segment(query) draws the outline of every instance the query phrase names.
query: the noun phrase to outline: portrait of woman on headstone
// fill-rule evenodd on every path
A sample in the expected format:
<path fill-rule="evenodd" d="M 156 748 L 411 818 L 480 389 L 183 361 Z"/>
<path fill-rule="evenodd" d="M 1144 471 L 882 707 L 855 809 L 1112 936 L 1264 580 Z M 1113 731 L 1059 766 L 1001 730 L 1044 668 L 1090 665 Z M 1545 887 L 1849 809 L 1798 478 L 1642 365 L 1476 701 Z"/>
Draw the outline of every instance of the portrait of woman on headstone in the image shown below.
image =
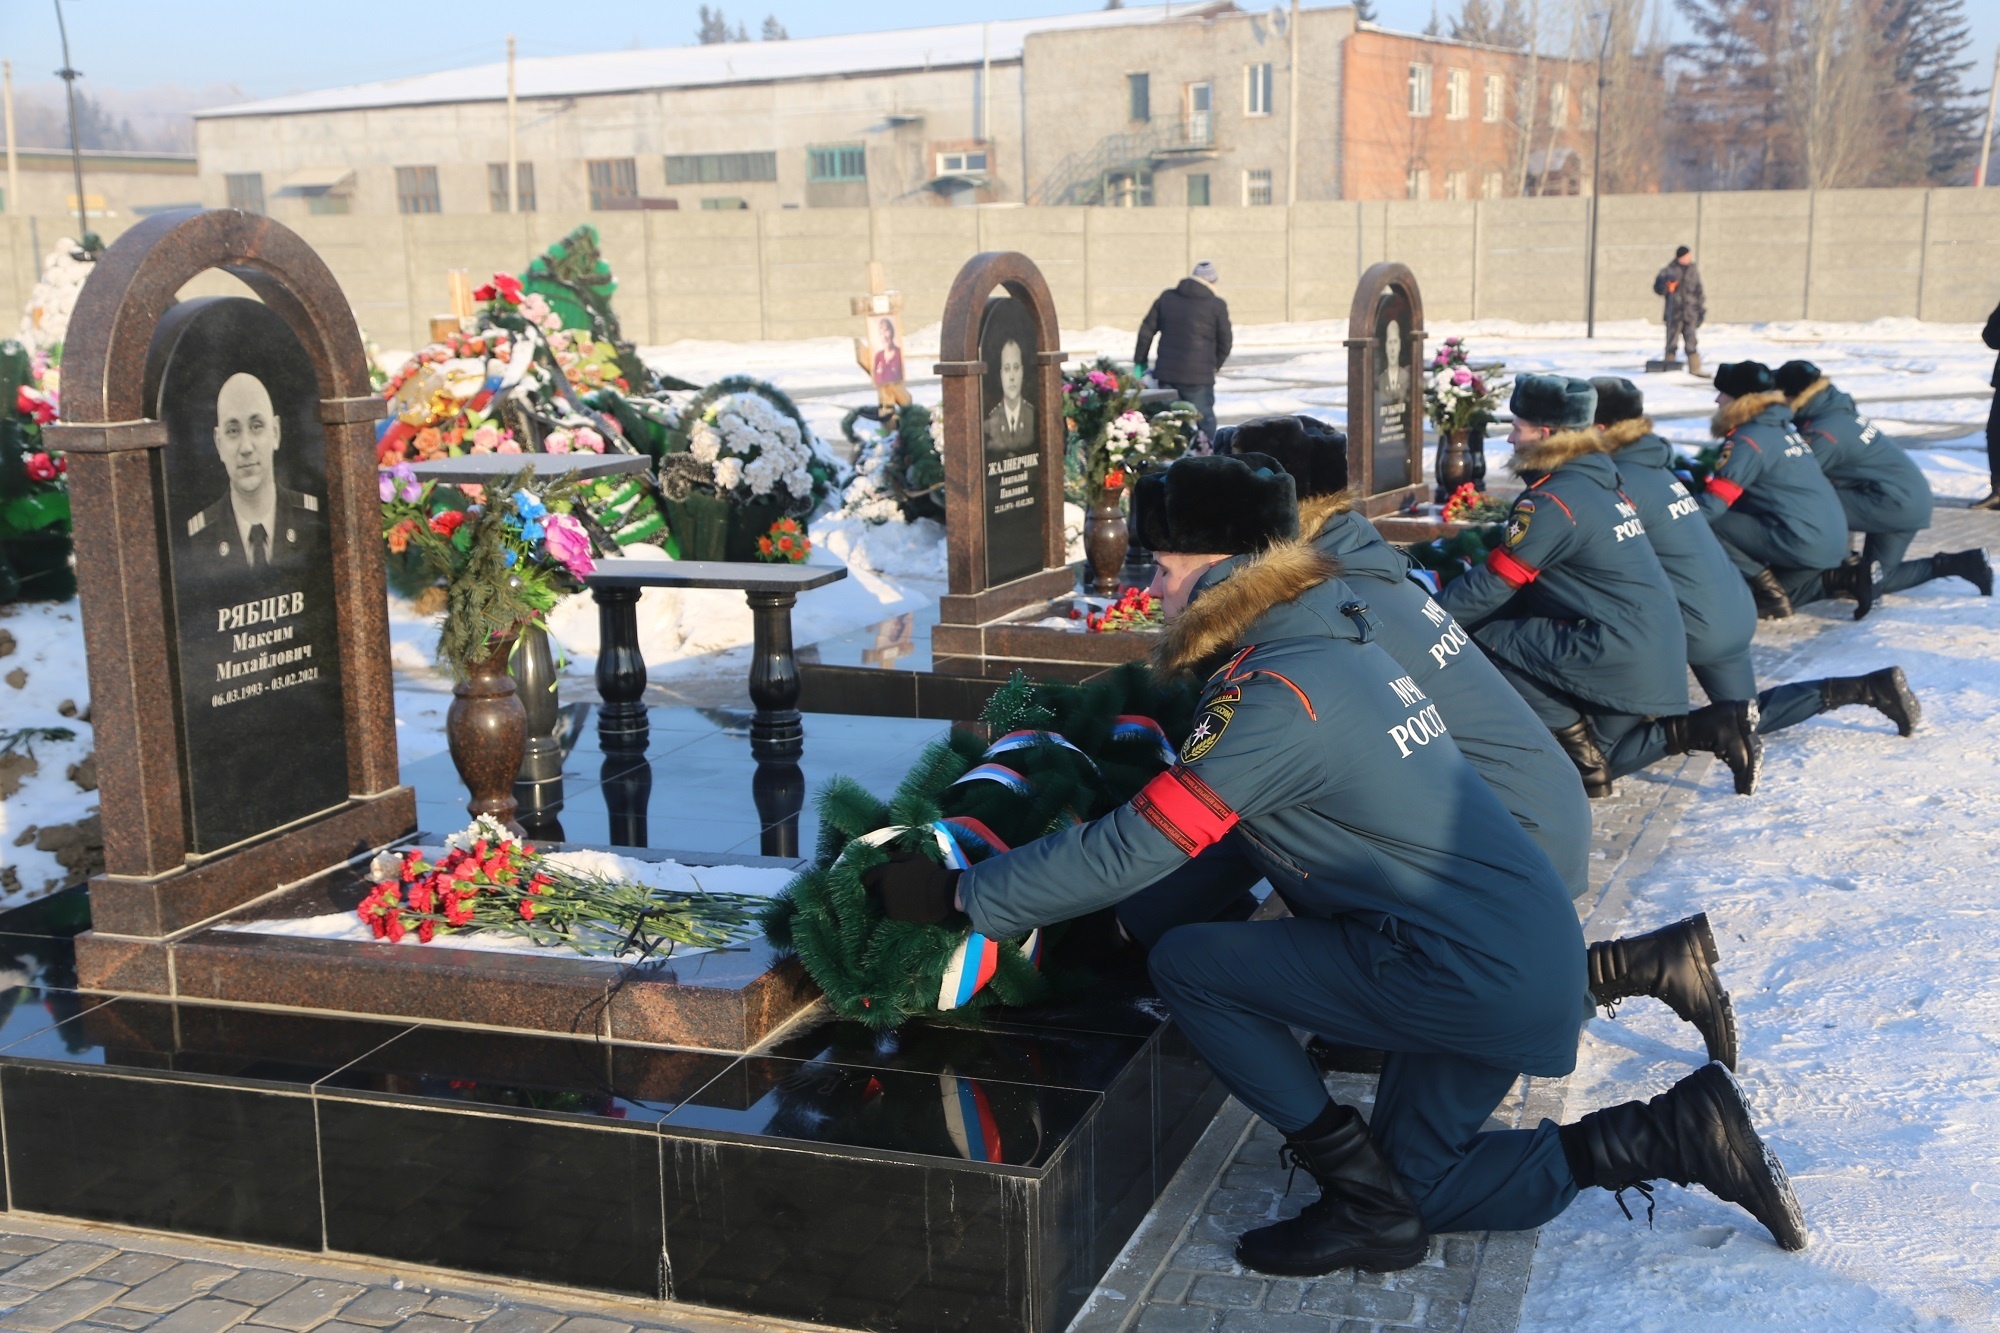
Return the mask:
<path fill-rule="evenodd" d="M 904 365 L 896 316 L 884 315 L 871 319 L 872 384 L 883 387 L 898 385 L 904 382 Z"/>
<path fill-rule="evenodd" d="M 1027 393 L 1029 369 L 1036 346 L 1027 311 L 1010 299 L 992 302 L 982 329 L 981 350 L 986 369 L 983 377 L 987 409 L 984 420 L 985 453 L 989 460 L 1034 451 L 1038 444 L 1036 406 Z"/>

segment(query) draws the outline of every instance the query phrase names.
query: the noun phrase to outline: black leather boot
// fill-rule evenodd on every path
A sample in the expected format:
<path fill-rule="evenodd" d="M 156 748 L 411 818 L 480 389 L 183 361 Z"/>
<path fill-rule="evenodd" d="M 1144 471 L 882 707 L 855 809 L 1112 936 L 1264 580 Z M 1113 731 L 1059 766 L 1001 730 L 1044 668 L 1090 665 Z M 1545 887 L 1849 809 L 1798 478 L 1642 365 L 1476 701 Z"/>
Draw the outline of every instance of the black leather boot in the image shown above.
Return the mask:
<path fill-rule="evenodd" d="M 1588 982 L 1594 999 L 1614 1016 L 1618 1000 L 1643 996 L 1662 1000 L 1684 1021 L 1698 1028 L 1710 1058 L 1733 1070 L 1737 1067 L 1738 1044 L 1731 1000 L 1712 969 L 1719 956 L 1705 912 L 1681 921 L 1639 936 L 1593 943 L 1588 946 Z"/>
<path fill-rule="evenodd" d="M 1827 678 L 1821 681 L 1822 703 L 1827 710 L 1863 703 L 1878 710 L 1895 723 L 1901 736 L 1909 737 L 1921 719 L 1921 704 L 1908 685 L 1904 672 L 1897 665 L 1860 676 Z"/>
<path fill-rule="evenodd" d="M 1851 559 L 1838 566 L 1822 572 L 1822 584 L 1828 595 L 1853 599 L 1857 603 L 1852 619 L 1859 621 L 1874 608 L 1878 566 L 1874 563 Z"/>
<path fill-rule="evenodd" d="M 1420 1214 L 1394 1170 L 1382 1159 L 1361 1116 L 1351 1107 L 1336 1105 L 1340 1121 L 1333 1130 L 1312 1139 L 1290 1139 L 1280 1150 L 1280 1160 L 1307 1171 L 1321 1187 L 1321 1197 L 1291 1219 L 1245 1233 L 1238 1241 L 1237 1260 L 1250 1269 L 1274 1275 L 1317 1276 L 1348 1267 L 1389 1272 L 1415 1266 L 1428 1254 L 1428 1235 Z"/>
<path fill-rule="evenodd" d="M 1608 761 L 1592 735 L 1586 718 L 1578 721 L 1553 733 L 1580 773 L 1587 796 L 1593 799 L 1612 796 L 1614 792 L 1614 782 L 1608 771 Z"/>
<path fill-rule="evenodd" d="M 1761 765 L 1762 743 L 1757 731 L 1758 713 L 1756 700 L 1715 702 L 1682 717 L 1662 718 L 1669 755 L 1703 751 L 1719 756 L 1732 770 L 1737 795 L 1752 795 Z"/>
<path fill-rule="evenodd" d="M 1580 1187 L 1603 1187 L 1619 1195 L 1634 1187 L 1647 1197 L 1650 1220 L 1652 1205 L 1649 1182 L 1665 1178 L 1680 1185 L 1699 1184 L 1717 1197 L 1745 1208 L 1766 1227 L 1782 1250 L 1805 1249 L 1807 1238 L 1801 1210 L 1781 1163 L 1757 1135 L 1739 1085 L 1722 1065 L 1712 1062 L 1648 1102 L 1632 1102 L 1592 1113 L 1559 1131 L 1565 1156 Z"/>
<path fill-rule="evenodd" d="M 1788 595 L 1771 570 L 1765 569 L 1748 580 L 1756 605 L 1759 619 L 1778 619 L 1789 618 L 1793 613 L 1793 607 Z"/>
<path fill-rule="evenodd" d="M 1984 548 L 1941 554 L 1932 557 L 1934 578 L 1957 577 L 1965 579 L 1977 588 L 1981 596 L 1991 597 L 1993 593 L 1993 572 L 1989 554 Z"/>

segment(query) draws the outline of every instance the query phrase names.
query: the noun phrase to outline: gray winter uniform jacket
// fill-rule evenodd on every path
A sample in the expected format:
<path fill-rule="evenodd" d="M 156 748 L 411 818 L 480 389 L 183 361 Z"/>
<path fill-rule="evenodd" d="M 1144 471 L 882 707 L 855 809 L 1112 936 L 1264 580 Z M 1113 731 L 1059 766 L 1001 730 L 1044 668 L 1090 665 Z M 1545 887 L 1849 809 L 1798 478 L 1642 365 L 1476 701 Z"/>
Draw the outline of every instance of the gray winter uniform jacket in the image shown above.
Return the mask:
<path fill-rule="evenodd" d="M 1710 428 L 1721 441 L 1721 454 L 1698 502 L 1712 523 L 1731 510 L 1756 520 L 1768 536 L 1775 566 L 1800 569 L 1828 569 L 1840 564 L 1847 554 L 1847 517 L 1833 488 L 1821 470 L 1810 445 L 1791 426 L 1789 404 L 1782 393 L 1770 392 L 1739 396 L 1718 411 Z"/>
<path fill-rule="evenodd" d="M 1930 527 L 1934 500 L 1926 477 L 1904 450 L 1873 423 L 1859 417 L 1852 398 L 1822 377 L 1791 400 L 1794 424 L 1809 444 L 1824 476 L 1834 487 L 1846 515 L 1848 530 L 1865 533 L 1914 532 Z"/>

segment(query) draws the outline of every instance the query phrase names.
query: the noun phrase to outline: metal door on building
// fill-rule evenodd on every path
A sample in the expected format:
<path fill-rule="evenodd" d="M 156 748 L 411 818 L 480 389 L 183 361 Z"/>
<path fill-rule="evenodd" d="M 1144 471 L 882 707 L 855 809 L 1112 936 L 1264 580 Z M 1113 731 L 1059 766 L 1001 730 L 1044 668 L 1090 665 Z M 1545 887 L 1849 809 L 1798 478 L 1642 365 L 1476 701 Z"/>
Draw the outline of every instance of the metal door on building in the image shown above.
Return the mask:
<path fill-rule="evenodd" d="M 1184 120 L 1185 141 L 1191 145 L 1207 145 L 1212 139 L 1212 85 L 1206 82 L 1187 84 Z"/>

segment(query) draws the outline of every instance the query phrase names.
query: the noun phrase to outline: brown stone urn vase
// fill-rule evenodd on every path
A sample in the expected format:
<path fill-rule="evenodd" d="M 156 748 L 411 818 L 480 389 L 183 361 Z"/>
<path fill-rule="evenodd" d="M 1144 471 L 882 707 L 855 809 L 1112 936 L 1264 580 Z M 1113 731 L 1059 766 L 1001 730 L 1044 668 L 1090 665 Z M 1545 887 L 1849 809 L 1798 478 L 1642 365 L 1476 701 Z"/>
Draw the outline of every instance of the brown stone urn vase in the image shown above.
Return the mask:
<path fill-rule="evenodd" d="M 1119 593 L 1121 573 L 1126 560 L 1129 533 L 1128 522 L 1123 510 L 1124 488 L 1108 486 L 1100 487 L 1096 500 L 1086 511 L 1084 527 L 1084 546 L 1089 570 L 1087 588 L 1092 593 L 1105 596 L 1115 596 Z"/>
<path fill-rule="evenodd" d="M 468 811 L 472 816 L 491 815 L 521 837 L 526 835 L 515 820 L 516 804 L 512 788 L 522 763 L 526 743 L 527 715 L 507 665 L 516 637 L 511 633 L 493 638 L 487 654 L 453 689 L 454 699 L 447 713 L 446 730 L 451 757 L 469 794 Z"/>

